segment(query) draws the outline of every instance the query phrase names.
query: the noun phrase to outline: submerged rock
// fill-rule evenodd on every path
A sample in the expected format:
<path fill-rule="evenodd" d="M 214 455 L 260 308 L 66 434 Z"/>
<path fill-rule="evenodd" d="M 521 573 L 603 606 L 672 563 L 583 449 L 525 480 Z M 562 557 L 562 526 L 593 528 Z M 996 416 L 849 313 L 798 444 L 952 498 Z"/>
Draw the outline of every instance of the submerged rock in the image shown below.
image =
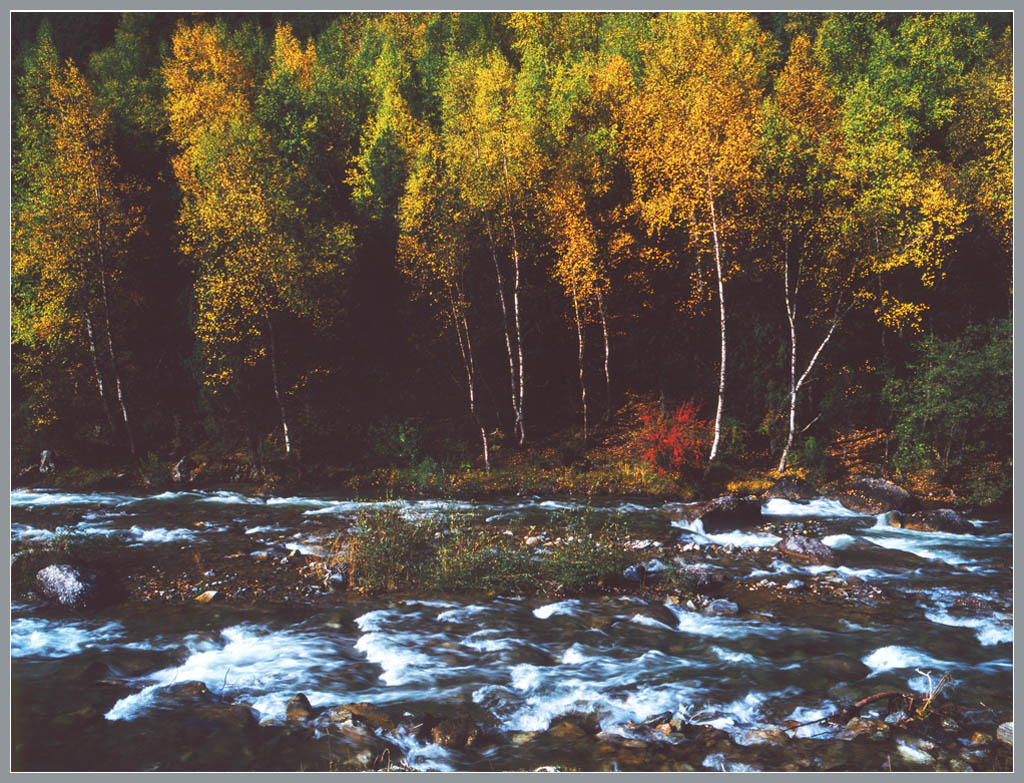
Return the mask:
<path fill-rule="evenodd" d="M 793 535 L 785 538 L 776 544 L 776 549 L 785 557 L 805 562 L 835 566 L 839 564 L 839 559 L 835 551 L 825 545 L 817 538 L 797 535 Z"/>
<path fill-rule="evenodd" d="M 48 565 L 36 574 L 35 584 L 38 591 L 45 599 L 66 607 L 78 609 L 94 605 L 100 596 L 100 590 L 97 574 L 84 572 L 70 564 Z"/>
<path fill-rule="evenodd" d="M 890 520 L 890 524 L 896 527 L 919 531 L 964 534 L 976 533 L 975 527 L 960 512 L 948 508 L 928 511 L 919 511 L 903 515 L 894 513 Z"/>
<path fill-rule="evenodd" d="M 805 661 L 806 666 L 820 672 L 825 676 L 837 682 L 851 682 L 860 680 L 870 675 L 872 670 L 860 660 L 852 656 L 841 653 L 812 658 Z"/>
<path fill-rule="evenodd" d="M 919 507 L 919 503 L 907 490 L 884 479 L 869 477 L 861 477 L 854 480 L 843 493 L 837 497 L 843 506 L 858 513 L 873 515 L 895 510 L 905 512 L 913 511 Z"/>
<path fill-rule="evenodd" d="M 821 496 L 819 490 L 804 479 L 783 477 L 764 493 L 764 498 L 769 499 L 777 498 L 791 500 L 806 500 Z"/>

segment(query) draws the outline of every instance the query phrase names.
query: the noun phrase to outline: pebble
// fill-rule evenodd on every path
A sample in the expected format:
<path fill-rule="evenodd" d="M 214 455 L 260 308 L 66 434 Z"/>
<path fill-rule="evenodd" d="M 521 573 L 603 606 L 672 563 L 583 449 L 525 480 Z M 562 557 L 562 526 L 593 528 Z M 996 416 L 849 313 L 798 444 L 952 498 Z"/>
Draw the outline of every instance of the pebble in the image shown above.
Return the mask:
<path fill-rule="evenodd" d="M 923 750 L 903 742 L 899 742 L 897 747 L 900 755 L 907 760 L 913 763 L 920 764 L 929 764 L 933 762 L 933 758 L 930 754 Z"/>
<path fill-rule="evenodd" d="M 986 746 L 992 744 L 993 740 L 991 735 L 981 732 L 975 732 L 970 739 L 971 746 Z"/>
<path fill-rule="evenodd" d="M 208 590 L 197 596 L 196 596 L 195 600 L 200 603 L 205 604 L 210 602 L 218 595 L 218 591 L 214 590 Z"/>

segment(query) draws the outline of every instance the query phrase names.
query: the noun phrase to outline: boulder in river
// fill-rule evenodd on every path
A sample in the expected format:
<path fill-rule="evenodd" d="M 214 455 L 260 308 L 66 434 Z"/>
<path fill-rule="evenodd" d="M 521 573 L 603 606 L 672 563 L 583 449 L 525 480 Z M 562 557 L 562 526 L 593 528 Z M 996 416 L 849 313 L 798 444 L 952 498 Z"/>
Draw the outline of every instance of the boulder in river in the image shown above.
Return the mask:
<path fill-rule="evenodd" d="M 873 515 L 894 510 L 906 512 L 913 511 L 919 508 L 919 502 L 906 490 L 884 479 L 862 476 L 852 481 L 845 491 L 839 495 L 838 499 L 843 506 L 855 512 L 869 515 Z"/>
<path fill-rule="evenodd" d="M 78 609 L 95 604 L 99 598 L 100 592 L 97 575 L 85 572 L 73 566 L 64 564 L 46 566 L 36 574 L 36 588 L 43 597 L 62 606 Z"/>
<path fill-rule="evenodd" d="M 351 718 L 376 730 L 394 730 L 396 725 L 394 721 L 385 711 L 370 703 L 361 702 L 346 704 L 335 710 L 332 715 L 332 719 L 342 720 L 344 718 Z"/>
<path fill-rule="evenodd" d="M 818 489 L 808 482 L 802 479 L 794 477 L 783 477 L 764 493 L 764 498 L 768 499 L 805 500 L 815 498 L 820 496 Z"/>
<path fill-rule="evenodd" d="M 735 603 L 723 598 L 712 601 L 704 608 L 704 613 L 708 615 L 719 616 L 729 616 L 738 614 L 740 608 Z"/>
<path fill-rule="evenodd" d="M 467 714 L 437 719 L 430 718 L 426 719 L 421 730 L 421 736 L 426 735 L 431 741 L 440 746 L 451 749 L 461 749 L 478 745 L 483 737 L 483 731 Z"/>
<path fill-rule="evenodd" d="M 796 535 L 792 535 L 784 538 L 776 544 L 776 549 L 786 558 L 810 563 L 835 566 L 839 564 L 839 560 L 834 550 L 824 544 L 818 538 Z"/>
<path fill-rule="evenodd" d="M 698 565 L 686 565 L 679 568 L 680 574 L 686 581 L 691 592 L 700 595 L 707 595 L 715 593 L 731 579 L 725 572 Z"/>
<path fill-rule="evenodd" d="M 754 496 L 741 497 L 734 495 L 724 495 L 711 500 L 699 507 L 698 515 L 703 523 L 705 531 L 742 526 L 756 525 L 761 519 L 761 507 L 760 500 Z"/>
<path fill-rule="evenodd" d="M 953 603 L 953 609 L 968 610 L 974 612 L 982 612 L 990 614 L 997 608 L 989 601 L 972 594 L 957 596 Z"/>
<path fill-rule="evenodd" d="M 945 508 L 935 510 L 914 512 L 903 515 L 894 513 L 889 523 L 894 526 L 912 530 L 961 534 L 968 534 L 976 532 L 974 526 L 959 512 L 952 509 Z"/>
<path fill-rule="evenodd" d="M 286 704 L 286 720 L 289 722 L 296 722 L 300 723 L 308 720 L 314 715 L 314 709 L 304 694 L 300 693 L 288 700 Z"/>
<path fill-rule="evenodd" d="M 559 727 L 567 724 L 575 727 L 579 730 L 581 734 L 590 735 L 596 735 L 601 732 L 601 727 L 598 715 L 595 713 L 588 713 L 576 711 L 560 714 L 549 722 L 548 731 L 552 731 Z"/>

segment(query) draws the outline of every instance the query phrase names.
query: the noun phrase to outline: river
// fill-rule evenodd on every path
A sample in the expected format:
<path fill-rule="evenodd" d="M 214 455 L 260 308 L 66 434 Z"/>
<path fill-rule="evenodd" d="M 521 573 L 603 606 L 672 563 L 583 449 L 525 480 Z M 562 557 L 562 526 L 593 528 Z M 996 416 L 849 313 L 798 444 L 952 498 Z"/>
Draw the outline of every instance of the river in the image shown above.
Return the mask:
<path fill-rule="evenodd" d="M 370 703 L 387 711 L 399 725 L 379 732 L 410 769 L 506 770 L 556 766 L 573 769 L 621 769 L 646 748 L 640 768 L 733 770 L 799 768 L 823 768 L 821 758 L 845 740 L 841 730 L 813 722 L 866 695 L 890 689 L 922 693 L 947 673 L 958 701 L 989 731 L 1012 714 L 1012 532 L 1009 518 L 971 520 L 976 531 L 968 535 L 916 532 L 890 526 L 886 516 L 858 516 L 832 500 L 763 502 L 764 521 L 803 520 L 823 530 L 822 541 L 844 556 L 841 566 L 794 565 L 770 554 L 779 537 L 764 526 L 706 534 L 699 520 L 670 527 L 690 552 L 756 588 L 800 591 L 816 581 L 862 581 L 899 598 L 871 611 L 741 611 L 733 616 L 709 616 L 683 603 L 634 595 L 565 598 L 479 596 L 339 598 L 332 603 L 127 603 L 111 608 L 77 611 L 53 607 L 31 595 L 16 596 L 11 607 L 14 769 L 128 770 L 270 768 L 266 738 L 255 740 L 251 725 L 234 734 L 208 712 L 245 704 L 264 727 L 286 727 L 287 700 L 302 692 L 316 711 L 350 703 Z M 358 511 L 375 503 L 311 497 L 253 497 L 231 492 L 171 492 L 148 496 L 19 489 L 11 494 L 13 559 L 22 548 L 74 533 L 136 560 L 210 551 L 274 558 L 324 553 L 324 530 L 346 529 Z M 468 515 L 516 534 L 574 507 L 625 518 L 641 552 L 649 535 L 664 535 L 673 503 L 516 498 L 486 502 L 399 500 L 389 502 L 412 520 L 448 512 Z M 892 734 L 849 755 L 838 768 L 930 770 L 952 751 L 921 751 Z M 499 740 L 455 751 L 424 740 L 410 728 L 417 715 L 468 713 Z M 716 728 L 729 740 L 691 753 L 674 767 L 650 749 L 673 741 L 644 724 L 656 715 Z M 568 712 L 595 716 L 602 732 L 597 738 L 547 732 L 554 719 Z M 788 731 L 791 740 L 807 739 L 798 753 L 766 743 L 751 731 L 805 723 Z M 759 556 L 753 569 L 713 554 L 738 551 Z M 314 720 L 304 734 L 309 748 L 330 735 Z M 990 612 L 959 608 L 965 596 L 989 603 Z M 201 681 L 208 692 L 188 694 L 173 685 Z"/>

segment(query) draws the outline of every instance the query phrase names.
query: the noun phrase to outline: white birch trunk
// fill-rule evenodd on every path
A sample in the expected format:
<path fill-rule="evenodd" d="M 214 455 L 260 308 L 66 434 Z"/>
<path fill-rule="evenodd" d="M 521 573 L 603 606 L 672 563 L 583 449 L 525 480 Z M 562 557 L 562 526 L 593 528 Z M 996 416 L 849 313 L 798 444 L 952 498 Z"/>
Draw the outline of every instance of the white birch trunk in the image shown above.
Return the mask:
<path fill-rule="evenodd" d="M 280 387 L 276 351 L 276 340 L 272 320 L 269 313 L 266 318 L 268 329 L 273 388 L 280 415 L 283 439 L 286 454 L 291 455 L 291 445 L 288 422 L 283 398 Z"/>
<path fill-rule="evenodd" d="M 608 328 L 603 299 L 600 289 L 597 290 L 597 298 L 601 320 L 604 343 L 604 370 L 606 386 L 606 407 L 603 420 L 610 420 L 612 403 L 611 399 L 610 376 L 610 345 Z"/>
<path fill-rule="evenodd" d="M 708 179 L 708 193 L 712 222 L 720 316 L 720 368 L 717 407 L 714 425 L 714 435 L 713 442 L 709 456 L 709 462 L 713 462 L 717 456 L 720 440 L 721 426 L 724 404 L 726 373 L 726 320 L 724 300 L 724 291 L 720 248 L 714 197 L 711 188 L 710 173 Z"/>
<path fill-rule="evenodd" d="M 784 260 L 784 279 L 786 314 L 789 325 L 790 339 L 790 384 L 789 407 L 789 427 L 787 441 L 781 455 L 777 469 L 780 474 L 785 471 L 788 455 L 793 443 L 795 428 L 796 394 L 797 396 L 796 373 L 797 342 L 795 322 L 796 318 L 795 291 L 792 297 L 790 291 L 789 269 L 788 246 Z"/>
<path fill-rule="evenodd" d="M 105 274 L 105 265 L 103 236 L 98 175 L 93 166 L 95 207 L 96 211 L 96 240 L 97 262 L 99 273 L 106 336 L 108 352 L 115 383 L 115 390 L 119 405 L 130 452 L 133 459 L 137 457 L 136 449 L 133 435 L 129 420 L 117 357 L 112 334 L 108 293 Z"/>
<path fill-rule="evenodd" d="M 470 413 L 481 434 L 485 472 L 490 473 L 489 445 L 486 430 L 481 421 L 475 406 L 475 370 L 468 322 L 463 311 L 462 312 L 453 301 L 452 307 L 453 317 L 460 351 L 467 380 L 468 398 Z"/>
<path fill-rule="evenodd" d="M 797 395 L 808 377 L 821 353 L 833 335 L 835 330 L 843 315 L 843 311 L 837 306 L 836 313 L 829 329 L 817 348 L 804 371 L 793 387 L 791 393 L 791 406 L 789 439 L 779 464 L 779 472 L 785 470 L 785 462 L 788 456 L 788 451 L 793 439 L 795 427 L 795 410 Z"/>
<path fill-rule="evenodd" d="M 517 366 L 512 344 L 512 337 L 505 295 L 504 277 L 498 260 L 495 242 L 490 223 L 488 220 L 486 224 L 491 249 L 491 253 L 496 273 L 498 294 L 501 307 L 505 340 L 509 365 L 509 374 L 514 425 L 513 430 L 518 433 L 521 416 L 521 404 L 519 399 Z"/>
<path fill-rule="evenodd" d="M 111 438 L 115 438 L 116 431 L 105 393 L 104 382 L 99 363 L 95 335 L 90 312 L 86 307 L 85 318 L 90 354 L 94 372 L 94 376 L 104 414 L 107 421 Z"/>
<path fill-rule="evenodd" d="M 524 356 L 520 312 L 520 291 L 521 271 L 518 250 L 516 226 L 511 209 L 511 201 L 507 161 L 507 157 L 503 154 L 503 161 L 507 210 L 511 233 L 513 250 L 514 275 L 513 296 L 513 307 L 516 344 L 518 355 L 518 399 L 519 403 L 517 424 L 519 446 L 525 442 L 525 374 Z"/>
<path fill-rule="evenodd" d="M 578 363 L 581 393 L 583 421 L 583 439 L 585 444 L 588 438 L 588 412 L 587 393 L 585 380 L 584 363 L 584 339 L 577 294 L 574 287 L 572 293 L 575 322 L 578 339 Z"/>

